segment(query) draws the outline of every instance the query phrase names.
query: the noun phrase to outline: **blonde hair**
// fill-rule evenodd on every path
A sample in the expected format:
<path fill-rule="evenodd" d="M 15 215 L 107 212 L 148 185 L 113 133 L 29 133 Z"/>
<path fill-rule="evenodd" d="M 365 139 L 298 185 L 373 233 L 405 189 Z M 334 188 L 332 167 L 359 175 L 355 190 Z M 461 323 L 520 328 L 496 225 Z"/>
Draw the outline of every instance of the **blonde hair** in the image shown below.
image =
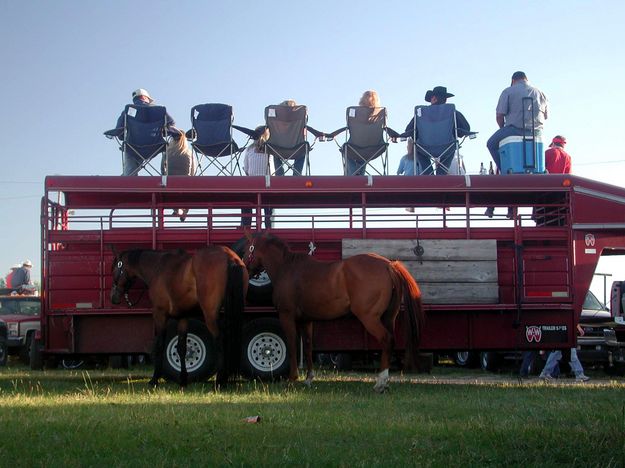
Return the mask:
<path fill-rule="evenodd" d="M 295 100 L 291 99 L 288 99 L 281 102 L 280 105 L 293 107 L 297 106 L 297 104 Z"/>
<path fill-rule="evenodd" d="M 375 90 L 366 90 L 363 94 L 359 102 L 359 106 L 370 107 L 376 108 L 380 106 L 380 100 L 378 94 Z"/>

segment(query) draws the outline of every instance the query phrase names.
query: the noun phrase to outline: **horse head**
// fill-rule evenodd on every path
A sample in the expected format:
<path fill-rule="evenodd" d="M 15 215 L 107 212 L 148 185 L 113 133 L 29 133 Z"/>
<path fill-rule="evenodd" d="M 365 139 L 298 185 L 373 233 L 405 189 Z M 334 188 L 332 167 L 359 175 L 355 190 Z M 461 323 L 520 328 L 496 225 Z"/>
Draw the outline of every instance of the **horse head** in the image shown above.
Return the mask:
<path fill-rule="evenodd" d="M 112 275 L 111 302 L 114 304 L 120 304 L 122 295 L 124 297 L 129 306 L 132 306 L 128 297 L 128 291 L 132 285 L 136 276 L 129 266 L 129 261 L 127 252 L 122 252 L 121 254 L 116 254 L 113 260 L 111 270 Z"/>
<path fill-rule="evenodd" d="M 262 244 L 264 236 L 257 234 L 253 234 L 246 228 L 244 232 L 247 241 L 245 245 L 243 260 L 247 268 L 250 275 L 254 276 L 263 271 L 264 268 L 262 262 L 262 248 L 259 252 L 258 246 Z"/>

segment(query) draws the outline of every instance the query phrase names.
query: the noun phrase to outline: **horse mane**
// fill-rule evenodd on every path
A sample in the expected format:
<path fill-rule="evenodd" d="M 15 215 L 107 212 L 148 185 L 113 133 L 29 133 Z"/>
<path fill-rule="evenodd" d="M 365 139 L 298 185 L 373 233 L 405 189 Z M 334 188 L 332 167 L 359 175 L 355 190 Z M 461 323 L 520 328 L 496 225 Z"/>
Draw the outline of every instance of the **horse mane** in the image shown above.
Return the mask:
<path fill-rule="evenodd" d="M 303 258 L 308 258 L 308 255 L 297 252 L 293 252 L 285 241 L 271 234 L 264 234 L 263 238 L 267 247 L 274 247 L 282 253 L 285 262 L 292 262 Z"/>

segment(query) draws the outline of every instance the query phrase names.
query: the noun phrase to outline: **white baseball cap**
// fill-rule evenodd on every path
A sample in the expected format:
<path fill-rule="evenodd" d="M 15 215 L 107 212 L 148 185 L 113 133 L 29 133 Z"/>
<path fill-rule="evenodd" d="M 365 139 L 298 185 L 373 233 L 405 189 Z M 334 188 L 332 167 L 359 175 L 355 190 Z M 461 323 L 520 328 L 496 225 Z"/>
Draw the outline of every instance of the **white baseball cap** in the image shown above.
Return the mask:
<path fill-rule="evenodd" d="M 23 266 L 33 267 L 32 266 L 32 262 L 28 259 L 23 262 Z"/>
<path fill-rule="evenodd" d="M 148 91 L 144 89 L 140 88 L 134 91 L 133 90 L 132 96 L 133 100 L 135 97 L 142 96 L 144 96 L 148 98 L 149 102 L 153 102 L 154 101 L 151 97 Z"/>

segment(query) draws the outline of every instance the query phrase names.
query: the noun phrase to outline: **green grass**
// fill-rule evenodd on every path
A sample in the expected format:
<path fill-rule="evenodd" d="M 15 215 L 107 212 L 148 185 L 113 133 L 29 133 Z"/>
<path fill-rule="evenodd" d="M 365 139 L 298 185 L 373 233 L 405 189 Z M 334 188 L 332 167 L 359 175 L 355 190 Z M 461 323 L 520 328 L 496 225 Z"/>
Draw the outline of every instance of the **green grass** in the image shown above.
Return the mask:
<path fill-rule="evenodd" d="M 373 374 L 340 374 L 324 371 L 311 387 L 241 382 L 216 393 L 211 382 L 191 385 L 184 393 L 174 384 L 165 384 L 153 391 L 147 387 L 150 368 L 141 368 L 128 371 L 28 371 L 25 367 L 0 368 L 0 466 L 345 466 L 352 467 L 367 466 L 625 466 L 625 379 L 580 385 L 546 385 L 534 382 L 520 384 L 506 377 L 481 383 L 482 372 L 469 373 L 469 384 L 439 383 L 458 374 L 455 370 L 435 367 L 432 376 L 417 376 L 391 383 L 391 391 L 383 396 L 372 392 Z M 260 424 L 248 424 L 242 418 L 260 414 Z"/>

